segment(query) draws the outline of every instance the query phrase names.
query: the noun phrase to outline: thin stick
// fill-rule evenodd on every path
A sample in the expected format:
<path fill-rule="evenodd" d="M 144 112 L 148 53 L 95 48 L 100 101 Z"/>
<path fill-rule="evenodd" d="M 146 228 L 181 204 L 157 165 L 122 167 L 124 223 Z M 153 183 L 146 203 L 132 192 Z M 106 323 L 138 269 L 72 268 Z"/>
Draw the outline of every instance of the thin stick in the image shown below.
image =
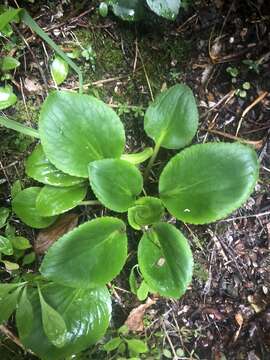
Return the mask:
<path fill-rule="evenodd" d="M 247 218 L 252 218 L 265 216 L 270 215 L 270 211 L 265 212 L 256 214 L 249 215 L 236 217 L 222 220 L 219 222 L 227 222 L 231 221 L 244 219 Z"/>
<path fill-rule="evenodd" d="M 268 95 L 268 92 L 266 91 L 259 96 L 244 110 L 242 114 L 237 128 L 236 133 L 235 135 L 237 136 L 242 124 L 244 118 L 249 111 L 257 104 L 264 99 L 265 96 Z"/>
<path fill-rule="evenodd" d="M 150 82 L 147 72 L 145 67 L 144 62 L 139 49 L 138 44 L 137 45 L 138 55 L 139 55 L 142 65 L 144 73 L 147 83 L 151 97 L 152 101 L 154 101 L 154 98 Z"/>
<path fill-rule="evenodd" d="M 242 143 L 248 144 L 253 146 L 256 148 L 260 148 L 262 145 L 262 140 L 257 141 L 247 140 L 227 133 L 212 129 L 207 129 L 207 133 L 208 132 L 218 135 L 223 136 L 223 137 L 238 141 Z"/>
<path fill-rule="evenodd" d="M 5 127 L 16 131 L 29 136 L 36 138 L 40 138 L 38 130 L 26 126 L 14 120 L 10 119 L 6 117 L 0 116 L 0 125 L 6 126 Z"/>

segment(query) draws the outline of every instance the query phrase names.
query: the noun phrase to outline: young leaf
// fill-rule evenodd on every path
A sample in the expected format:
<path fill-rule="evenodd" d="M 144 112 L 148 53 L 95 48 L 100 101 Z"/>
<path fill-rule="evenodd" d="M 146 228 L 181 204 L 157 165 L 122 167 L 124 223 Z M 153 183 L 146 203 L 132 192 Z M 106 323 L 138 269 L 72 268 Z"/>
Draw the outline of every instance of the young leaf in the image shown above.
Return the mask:
<path fill-rule="evenodd" d="M 125 160 L 135 165 L 140 164 L 145 161 L 152 156 L 153 152 L 153 148 L 149 147 L 147 147 L 142 151 L 138 153 L 123 154 L 121 157 L 122 160 Z"/>
<path fill-rule="evenodd" d="M 67 330 L 65 322 L 62 316 L 44 300 L 43 296 L 39 287 L 38 287 L 40 302 L 41 305 L 42 321 L 44 331 L 49 341 L 55 346 L 61 349 L 65 344 L 67 340 Z"/>
<path fill-rule="evenodd" d="M 163 170 L 159 180 L 159 190 L 161 199 L 170 213 L 178 219 L 188 223 L 197 224 L 202 224 L 212 222 L 225 217 L 243 204 L 248 198 L 253 190 L 258 177 L 258 161 L 257 156 L 254 150 L 244 145 L 237 143 L 210 143 L 194 145 L 186 149 L 172 158 Z"/>
<path fill-rule="evenodd" d="M 9 71 L 14 69 L 20 65 L 20 62 L 15 58 L 8 56 L 7 56 L 3 58 L 0 64 L 1 71 L 4 72 Z"/>
<path fill-rule="evenodd" d="M 17 100 L 17 96 L 13 93 L 13 91 L 11 87 L 7 85 L 8 86 L 2 87 L 0 87 L 0 110 L 2 110 L 7 108 L 15 104 Z"/>
<path fill-rule="evenodd" d="M 124 128 L 119 118 L 114 111 L 101 101 L 91 96 L 62 91 L 58 91 L 49 95 L 43 104 L 40 116 L 39 126 L 39 130 L 42 146 L 45 153 L 50 162 L 62 171 L 71 175 L 88 178 L 88 166 L 89 162 L 105 158 L 116 158 L 120 157 L 124 149 L 125 139 Z"/>
<path fill-rule="evenodd" d="M 18 217 L 26 224 L 34 228 L 43 228 L 47 227 L 53 223 L 56 219 L 56 217 L 43 217 L 39 215 L 36 206 L 36 200 L 41 190 L 41 187 L 31 187 L 21 191 L 21 192 L 16 195 L 12 202 L 12 206 L 13 210 Z"/>
<path fill-rule="evenodd" d="M 0 235 L 0 253 L 2 253 L 6 255 L 12 255 L 13 253 L 13 249 L 12 244 L 10 240 L 10 239 L 7 238 Z"/>
<path fill-rule="evenodd" d="M 114 0 L 110 3 L 112 3 L 112 8 L 115 15 L 126 21 L 134 21 L 141 20 L 144 16 L 145 11 L 143 2 L 140 0 Z"/>
<path fill-rule="evenodd" d="M 120 337 L 116 337 L 110 340 L 105 344 L 104 343 L 103 349 L 108 352 L 112 351 L 118 348 L 119 346 L 123 341 Z"/>
<path fill-rule="evenodd" d="M 46 157 L 41 145 L 39 143 L 36 147 L 32 153 L 26 161 L 25 166 L 25 170 L 27 175 L 40 182 L 49 185 L 55 186 L 66 187 L 76 185 L 85 181 L 85 179 L 68 175 L 59 170 L 53 165 L 50 162 Z"/>
<path fill-rule="evenodd" d="M 129 283 L 131 292 L 136 295 L 137 294 L 137 290 L 139 286 L 136 279 L 135 270 L 138 266 L 139 265 L 136 265 L 132 267 L 129 278 Z"/>
<path fill-rule="evenodd" d="M 168 297 L 179 298 L 183 295 L 191 281 L 192 275 L 193 260 L 191 251 L 188 242 L 181 232 L 172 225 L 167 223 L 159 223 L 154 225 L 150 231 L 144 234 L 140 241 L 138 249 L 138 260 L 140 269 L 145 280 L 152 290 L 158 292 L 160 295 Z"/>
<path fill-rule="evenodd" d="M 7 220 L 9 215 L 10 211 L 9 209 L 4 207 L 0 207 L 0 229 L 5 226 Z"/>
<path fill-rule="evenodd" d="M 26 286 L 23 290 L 18 306 L 16 313 L 16 323 L 19 333 L 20 337 L 27 337 L 30 332 L 32 328 L 33 324 L 33 311 L 31 303 L 28 298 L 27 293 L 27 288 Z"/>
<path fill-rule="evenodd" d="M 198 126 L 198 113 L 196 104 L 193 93 L 188 86 L 182 84 L 178 84 L 164 91 L 163 91 L 147 109 L 144 120 L 144 128 L 148 136 L 152 138 L 156 143 L 165 148 L 170 149 L 179 149 L 184 147 L 189 144 L 196 133 Z"/>
<path fill-rule="evenodd" d="M 57 55 L 51 65 L 50 69 L 52 77 L 56 84 L 58 85 L 62 84 L 65 80 L 68 74 L 69 68 L 68 63 L 60 57 L 58 56 Z"/>
<path fill-rule="evenodd" d="M 144 341 L 136 339 L 132 339 L 130 340 L 126 340 L 128 347 L 129 351 L 130 351 L 137 354 L 144 353 L 148 352 L 148 347 L 146 343 Z"/>
<path fill-rule="evenodd" d="M 21 191 L 22 191 L 22 188 L 20 180 L 16 180 L 12 185 L 11 190 L 11 198 L 14 199 L 17 194 Z"/>
<path fill-rule="evenodd" d="M 16 9 L 10 8 L 10 9 L 6 11 L 2 14 L 0 16 L 0 31 L 2 31 L 11 21 L 15 20 L 21 11 L 21 9 Z"/>
<path fill-rule="evenodd" d="M 34 262 L 36 258 L 35 252 L 32 252 L 24 256 L 23 260 L 22 265 L 28 265 Z"/>
<path fill-rule="evenodd" d="M 36 201 L 36 207 L 39 215 L 46 217 L 57 215 L 65 212 L 75 207 L 85 198 L 87 191 L 87 184 L 79 184 L 74 186 L 66 187 L 56 187 L 48 185 L 44 186 L 38 195 Z"/>
<path fill-rule="evenodd" d="M 181 3 L 181 0 L 146 0 L 147 3 L 151 10 L 156 13 L 156 14 L 169 20 L 175 20 L 176 17 L 179 11 Z"/>
<path fill-rule="evenodd" d="M 26 348 L 30 349 L 41 358 L 45 360 L 60 359 L 65 359 L 88 348 L 99 340 L 104 334 L 109 324 L 111 309 L 111 302 L 109 293 L 106 287 L 98 288 L 92 290 L 86 289 L 75 289 L 51 283 L 41 288 L 42 294 L 46 301 L 62 316 L 65 321 L 67 330 L 66 335 L 67 343 L 61 348 L 55 347 L 48 339 L 44 331 L 42 324 L 42 318 L 40 302 L 37 289 L 29 289 L 29 299 L 31 302 L 33 310 L 33 324 L 32 329 L 28 335 L 20 337 L 20 339 Z"/>
<path fill-rule="evenodd" d="M 141 284 L 140 285 L 140 286 L 137 291 L 137 296 L 139 301 L 144 301 L 147 297 L 150 290 L 150 289 L 147 283 L 143 280 Z"/>
<path fill-rule="evenodd" d="M 133 165 L 124 160 L 116 159 L 105 159 L 92 162 L 89 165 L 89 176 L 91 188 L 100 202 L 110 209 L 119 212 L 124 212 L 128 210 L 128 208 L 134 204 L 137 195 L 141 193 L 143 186 L 143 179 L 141 174 L 137 168 Z"/>
<path fill-rule="evenodd" d="M 31 248 L 32 246 L 27 238 L 20 236 L 13 236 L 9 238 L 14 248 L 20 250 L 25 250 Z"/>
<path fill-rule="evenodd" d="M 0 300 L 0 310 L 1 308 L 0 315 L 0 324 L 1 324 L 5 321 L 7 321 L 15 309 L 17 304 L 17 300 L 21 290 L 21 287 L 20 287 L 15 290 Z"/>
<path fill-rule="evenodd" d="M 143 197 L 138 199 L 132 207 L 128 209 L 128 221 L 131 227 L 139 231 L 143 226 L 150 225 L 156 222 L 159 222 L 164 213 L 164 208 L 161 201 L 157 198 L 153 197 Z"/>
<path fill-rule="evenodd" d="M 50 247 L 42 262 L 40 270 L 43 276 L 57 283 L 73 287 L 93 287 L 105 284 L 113 279 L 121 270 L 126 260 L 127 252 L 127 238 L 125 232 L 125 225 L 120 219 L 109 217 L 104 217 L 87 222 L 66 234 Z M 104 266 L 104 264 L 109 264 L 109 266 Z"/>
<path fill-rule="evenodd" d="M 2 260 L 2 263 L 4 263 L 6 270 L 11 271 L 15 271 L 19 269 L 19 265 L 16 263 L 6 260 Z"/>

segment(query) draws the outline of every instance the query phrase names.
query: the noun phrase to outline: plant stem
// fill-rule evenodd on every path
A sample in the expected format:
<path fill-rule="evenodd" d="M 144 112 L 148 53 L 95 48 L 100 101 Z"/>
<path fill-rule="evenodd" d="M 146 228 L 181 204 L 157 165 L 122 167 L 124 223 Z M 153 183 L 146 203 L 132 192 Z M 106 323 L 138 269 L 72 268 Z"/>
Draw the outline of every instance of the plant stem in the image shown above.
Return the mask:
<path fill-rule="evenodd" d="M 82 206 L 95 205 L 102 205 L 100 201 L 96 200 L 84 200 L 86 201 L 82 201 L 78 204 Z"/>
<path fill-rule="evenodd" d="M 151 169 L 155 161 L 159 151 L 161 145 L 162 139 L 158 141 L 157 141 L 154 148 L 153 153 L 149 161 L 144 174 L 144 179 L 146 180 L 148 177 Z"/>
<path fill-rule="evenodd" d="M 5 127 L 16 131 L 29 136 L 36 138 L 40 138 L 38 130 L 28 127 L 18 122 L 13 120 L 6 117 L 0 116 L 0 125 L 6 126 Z"/>

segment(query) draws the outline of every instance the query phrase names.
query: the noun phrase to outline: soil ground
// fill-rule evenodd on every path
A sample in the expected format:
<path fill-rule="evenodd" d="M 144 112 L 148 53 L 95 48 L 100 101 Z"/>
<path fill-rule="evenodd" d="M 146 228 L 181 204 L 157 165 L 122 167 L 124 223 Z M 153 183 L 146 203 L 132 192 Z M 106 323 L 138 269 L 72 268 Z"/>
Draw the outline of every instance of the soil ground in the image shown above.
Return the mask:
<path fill-rule="evenodd" d="M 192 88 L 196 96 L 200 114 L 200 126 L 195 142 L 240 140 L 256 148 L 261 164 L 259 181 L 254 192 L 246 204 L 227 219 L 205 226 L 190 226 L 178 224 L 189 240 L 194 254 L 195 266 L 193 281 L 187 293 L 179 301 L 160 299 L 146 311 L 144 322 L 145 329 L 135 337 L 146 338 L 151 351 L 140 358 L 153 359 L 237 359 L 245 360 L 270 359 L 270 141 L 270 5 L 267 0 L 249 1 L 230 1 L 216 0 L 211 2 L 203 1 L 192 1 L 186 10 L 181 11 L 175 22 L 169 22 L 152 15 L 145 21 L 133 24 L 123 22 L 111 15 L 105 19 L 98 16 L 95 1 L 70 2 L 66 1 L 21 3 L 38 22 L 43 29 L 66 51 L 75 47 L 92 48 L 91 59 L 87 60 L 83 58 L 76 60 L 83 69 L 86 92 L 99 97 L 117 111 L 125 125 L 127 137 L 127 151 L 137 151 L 153 144 L 143 131 L 143 114 L 152 97 L 158 94 L 160 90 L 183 81 Z M 17 25 L 15 54 L 19 56 L 22 65 L 14 75 L 13 84 L 19 98 L 18 104 L 5 113 L 19 121 L 35 127 L 38 119 L 38 110 L 48 90 L 54 87 L 49 70 L 52 53 L 48 47 L 25 27 Z M 9 206 L 11 185 L 19 178 L 24 187 L 32 183 L 25 175 L 23 162 L 34 146 L 31 139 L 0 127 L 0 206 Z M 136 262 L 136 248 L 137 238 L 131 238 L 129 260 L 124 270 L 114 283 L 114 314 L 108 338 L 123 324 L 132 309 L 139 305 L 138 299 L 129 292 L 128 277 L 130 269 Z M 1 359 L 22 359 L 25 355 L 11 342 L 2 336 Z M 118 359 L 114 354 L 105 355 L 101 344 L 75 358 L 86 359 Z M 36 234 L 14 220 L 18 232 L 34 241 Z M 174 151 L 161 151 L 157 164 L 158 173 L 164 165 L 164 161 L 173 155 Z M 78 85 L 76 76 L 71 73 L 62 88 L 75 89 Z M 80 208 L 80 221 L 94 216 L 90 210 Z M 152 176 L 150 190 L 154 193 L 158 180 Z M 5 44 L 0 53 L 13 52 Z M 7 280 L 9 276 L 1 267 L 2 278 Z M 231 74 L 235 67 L 239 73 L 233 78 Z"/>

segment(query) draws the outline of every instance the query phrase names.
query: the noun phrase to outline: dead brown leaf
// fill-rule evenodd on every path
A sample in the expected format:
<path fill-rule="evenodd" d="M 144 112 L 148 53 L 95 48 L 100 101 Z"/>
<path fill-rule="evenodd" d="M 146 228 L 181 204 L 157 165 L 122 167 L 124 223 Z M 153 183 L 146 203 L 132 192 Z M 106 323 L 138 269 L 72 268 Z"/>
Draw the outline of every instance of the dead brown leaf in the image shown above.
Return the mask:
<path fill-rule="evenodd" d="M 46 229 L 39 232 L 37 238 L 34 243 L 34 249 L 37 254 L 41 255 L 59 238 L 76 227 L 78 223 L 78 214 L 69 213 L 71 214 L 66 214 L 59 218 L 53 225 Z"/>
<path fill-rule="evenodd" d="M 133 309 L 130 313 L 125 323 L 125 324 L 129 329 L 131 331 L 135 331 L 139 332 L 144 330 L 143 318 L 146 310 L 151 306 L 156 303 L 156 300 L 152 299 L 149 297 L 146 302 L 146 303 L 139 306 Z"/>
<path fill-rule="evenodd" d="M 32 79 L 28 78 L 25 78 L 24 82 L 24 86 L 26 90 L 30 93 L 38 93 L 42 92 L 42 88 L 40 84 L 36 81 Z"/>

